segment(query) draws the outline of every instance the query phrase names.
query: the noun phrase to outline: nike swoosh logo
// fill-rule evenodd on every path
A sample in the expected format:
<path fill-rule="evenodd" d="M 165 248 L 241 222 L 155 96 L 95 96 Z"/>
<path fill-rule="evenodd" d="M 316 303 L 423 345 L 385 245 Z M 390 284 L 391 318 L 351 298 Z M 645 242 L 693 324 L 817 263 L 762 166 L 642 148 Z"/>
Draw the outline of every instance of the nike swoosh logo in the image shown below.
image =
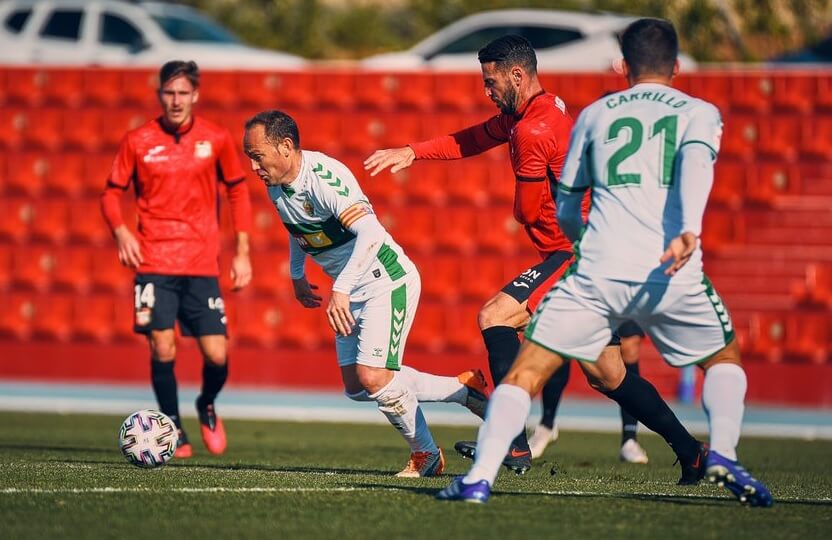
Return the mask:
<path fill-rule="evenodd" d="M 530 454 L 530 451 L 524 451 L 520 452 L 515 449 L 511 449 L 510 454 L 511 457 L 515 457 L 516 458 L 526 456 Z"/>

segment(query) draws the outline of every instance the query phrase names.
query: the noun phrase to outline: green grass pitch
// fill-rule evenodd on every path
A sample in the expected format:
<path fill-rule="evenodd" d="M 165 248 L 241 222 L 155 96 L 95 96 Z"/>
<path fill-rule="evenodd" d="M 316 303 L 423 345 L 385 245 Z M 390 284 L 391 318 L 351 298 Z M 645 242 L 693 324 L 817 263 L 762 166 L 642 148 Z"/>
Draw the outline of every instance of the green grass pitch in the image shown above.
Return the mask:
<path fill-rule="evenodd" d="M 407 448 L 390 426 L 228 420 L 229 449 L 223 457 L 212 457 L 202 449 L 195 420 L 186 421 L 197 454 L 191 460 L 175 460 L 159 470 L 141 470 L 128 464 L 117 449 L 116 436 L 122 417 L 104 416 L 0 413 L 0 538 L 300 538 L 501 538 L 674 538 L 832 538 L 832 442 L 744 438 L 740 450 L 745 465 L 768 483 L 777 501 L 772 509 L 745 509 L 716 486 L 677 487 L 678 469 L 668 448 L 655 436 L 644 434 L 639 438 L 650 454 L 649 466 L 621 464 L 617 460 L 618 436 L 566 431 L 529 473 L 521 477 L 502 470 L 492 500 L 486 505 L 438 502 L 432 495 L 470 464 L 453 454 L 453 442 L 474 437 L 472 428 L 434 427 L 437 442 L 448 450 L 446 476 L 432 479 L 398 479 L 391 476 L 407 462 Z"/>

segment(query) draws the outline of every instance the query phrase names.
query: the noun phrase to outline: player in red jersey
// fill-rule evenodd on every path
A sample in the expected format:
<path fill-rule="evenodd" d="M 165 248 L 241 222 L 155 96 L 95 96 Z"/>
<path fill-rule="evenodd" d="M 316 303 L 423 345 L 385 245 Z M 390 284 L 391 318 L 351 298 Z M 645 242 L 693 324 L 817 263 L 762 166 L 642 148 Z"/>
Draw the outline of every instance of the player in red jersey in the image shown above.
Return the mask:
<path fill-rule="evenodd" d="M 472 156 L 508 142 L 515 182 L 514 216 L 524 227 L 530 239 L 542 257 L 542 262 L 522 272 L 484 305 L 479 314 L 478 321 L 489 356 L 489 365 L 495 385 L 506 375 L 520 348 L 517 332 L 525 327 L 543 296 L 564 273 L 573 260 L 572 246 L 557 224 L 553 194 L 567 153 L 572 121 L 562 100 L 542 88 L 537 77 L 535 53 L 528 41 L 519 36 L 504 36 L 491 42 L 479 52 L 486 94 L 502 112 L 483 123 L 452 134 L 398 148 L 375 151 L 364 163 L 372 176 L 389 167 L 393 173 L 408 167 L 417 159 L 457 159 Z M 629 375 L 636 382 L 625 392 L 616 392 L 617 388 L 606 388 L 589 374 L 590 383 L 628 410 L 648 411 L 638 419 L 663 436 L 676 449 L 681 449 L 683 469 L 699 455 L 699 444 L 684 428 L 651 384 L 634 373 Z M 530 468 L 531 451 L 524 431 L 513 442 L 503 463 L 510 469 L 521 474 Z M 621 363 L 619 341 L 615 336 L 598 361 Z M 557 392 L 562 392 L 569 374 L 565 368 L 555 373 L 548 385 L 554 385 Z M 474 443 L 461 442 L 455 448 L 466 457 L 474 457 Z M 584 212 L 589 210 L 589 198 L 584 198 Z M 641 389 L 637 392 L 629 390 L 637 386 Z"/>
<path fill-rule="evenodd" d="M 199 71 L 195 62 L 171 61 L 160 68 L 159 100 L 162 110 L 161 116 L 127 133 L 121 143 L 101 199 L 102 212 L 115 237 L 120 263 L 136 270 L 134 330 L 147 336 L 151 354 L 152 385 L 161 411 L 171 417 L 178 426 L 180 437 L 176 457 L 191 457 L 192 450 L 180 421 L 174 363 L 176 352 L 174 325 L 177 319 L 183 334 L 196 337 L 204 359 L 202 391 L 196 402 L 203 440 L 210 453 L 221 454 L 227 445 L 224 427 L 214 408 L 214 400 L 226 381 L 228 373 L 226 317 L 218 280 L 219 231 L 218 214 L 218 196 L 221 183 L 227 192 L 236 236 L 236 253 L 230 264 L 234 290 L 245 287 L 252 279 L 248 234 L 251 217 L 251 203 L 240 162 L 228 131 L 193 114 L 192 108 L 199 98 Z M 138 226 L 135 235 L 124 221 L 120 206 L 121 196 L 133 182 L 137 200 Z"/>

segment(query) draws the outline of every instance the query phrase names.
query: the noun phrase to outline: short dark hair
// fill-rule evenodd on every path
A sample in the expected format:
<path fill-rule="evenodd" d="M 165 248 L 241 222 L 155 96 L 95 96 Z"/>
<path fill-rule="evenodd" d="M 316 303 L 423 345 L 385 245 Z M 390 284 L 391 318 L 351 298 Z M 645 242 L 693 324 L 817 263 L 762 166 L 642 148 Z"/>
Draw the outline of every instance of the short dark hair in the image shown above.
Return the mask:
<path fill-rule="evenodd" d="M 478 58 L 481 64 L 492 62 L 496 62 L 497 67 L 501 70 L 509 68 L 513 65 L 519 65 L 530 74 L 536 74 L 537 68 L 537 60 L 535 51 L 529 41 L 523 37 L 518 35 L 510 34 L 497 38 L 478 51 Z"/>
<path fill-rule="evenodd" d="M 276 143 L 285 138 L 291 139 L 296 149 L 300 149 L 300 137 L 298 128 L 294 119 L 284 112 L 277 110 L 268 110 L 258 113 L 249 119 L 245 125 L 245 130 L 247 131 L 258 125 L 264 126 L 266 138 L 272 143 Z"/>
<path fill-rule="evenodd" d="M 160 89 L 169 81 L 179 76 L 184 75 L 190 81 L 194 88 L 198 88 L 200 76 L 198 65 L 193 61 L 174 60 L 166 63 L 160 68 L 159 75 L 159 79 Z"/>
<path fill-rule="evenodd" d="M 624 31 L 621 36 L 620 45 L 622 53 L 631 73 L 636 77 L 646 74 L 672 75 L 679 49 L 677 35 L 672 23 L 668 20 L 655 18 L 642 18 L 631 23 Z"/>

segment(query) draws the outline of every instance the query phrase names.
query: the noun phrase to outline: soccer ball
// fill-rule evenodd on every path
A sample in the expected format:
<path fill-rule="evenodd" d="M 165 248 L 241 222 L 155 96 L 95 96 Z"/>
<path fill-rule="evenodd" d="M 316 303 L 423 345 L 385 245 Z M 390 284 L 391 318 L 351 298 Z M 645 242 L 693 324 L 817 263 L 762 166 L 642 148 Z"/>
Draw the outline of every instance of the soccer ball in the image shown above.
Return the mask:
<path fill-rule="evenodd" d="M 146 468 L 156 468 L 162 466 L 170 460 L 176 450 L 178 442 L 178 430 L 171 418 L 156 410 L 140 410 L 129 415 L 122 424 L 119 433 L 119 445 L 122 452 L 129 462 L 139 467 Z"/>

